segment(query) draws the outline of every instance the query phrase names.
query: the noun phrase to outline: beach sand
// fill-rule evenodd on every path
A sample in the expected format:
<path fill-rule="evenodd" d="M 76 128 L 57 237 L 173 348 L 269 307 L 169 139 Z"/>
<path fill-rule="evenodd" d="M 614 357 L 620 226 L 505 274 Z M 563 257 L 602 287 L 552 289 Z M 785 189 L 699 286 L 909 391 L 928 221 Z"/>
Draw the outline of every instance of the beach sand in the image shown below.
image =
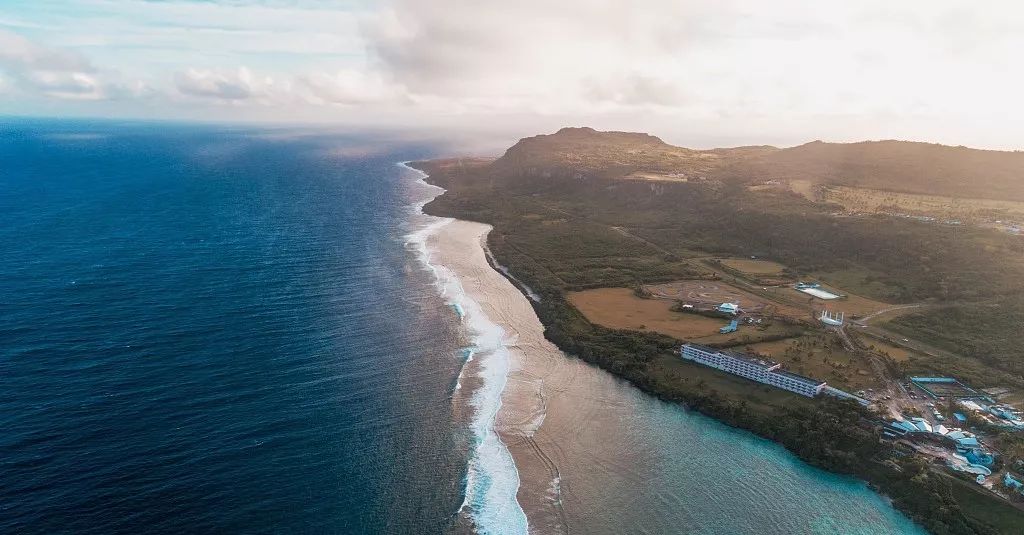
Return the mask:
<path fill-rule="evenodd" d="M 613 487 L 639 485 L 651 475 L 633 455 L 622 455 L 644 445 L 618 437 L 622 420 L 632 418 L 637 391 L 609 374 L 563 353 L 543 337 L 544 329 L 524 294 L 486 262 L 484 248 L 489 225 L 456 220 L 444 226 L 427 241 L 436 262 L 448 268 L 459 278 L 466 294 L 482 306 L 483 312 L 506 332 L 511 358 L 509 374 L 495 428 L 512 455 L 521 478 L 517 499 L 527 514 L 531 533 L 613 532 L 619 521 L 609 517 L 629 508 L 629 496 L 615 498 Z"/>

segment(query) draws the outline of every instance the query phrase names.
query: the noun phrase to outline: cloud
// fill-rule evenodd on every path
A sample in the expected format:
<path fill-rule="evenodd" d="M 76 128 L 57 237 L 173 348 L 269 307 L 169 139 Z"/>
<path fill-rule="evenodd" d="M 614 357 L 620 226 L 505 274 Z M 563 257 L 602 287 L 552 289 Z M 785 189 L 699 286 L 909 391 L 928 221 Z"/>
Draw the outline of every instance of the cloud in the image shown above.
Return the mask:
<path fill-rule="evenodd" d="M 948 123 L 941 138 L 952 139 L 953 125 L 970 135 L 986 130 L 985 121 L 999 120 L 1003 134 L 1024 135 L 1024 118 L 1017 96 L 1024 90 L 1024 71 L 1018 68 L 1018 51 L 1024 48 L 1024 9 L 1016 2 L 1005 0 L 970 8 L 953 0 L 867 0 L 862 2 L 781 0 L 770 2 L 690 0 L 648 0 L 640 10 L 611 0 L 521 0 L 517 2 L 442 0 L 394 0 L 363 26 L 369 52 L 382 78 L 404 87 L 414 102 L 447 113 L 495 113 L 569 117 L 616 127 L 647 129 L 663 124 L 686 124 L 695 130 L 734 131 L 777 140 L 781 131 L 794 138 L 832 136 L 840 138 L 902 136 L 936 140 L 935 124 Z"/>
<path fill-rule="evenodd" d="M 191 68 L 174 74 L 174 83 L 177 93 L 186 97 L 236 105 L 251 104 L 274 107 L 307 106 L 369 106 L 395 104 L 408 100 L 401 87 L 386 81 L 375 73 L 352 69 L 344 69 L 332 72 L 314 71 L 283 77 L 259 74 L 244 66 L 234 69 L 201 69 Z"/>
<path fill-rule="evenodd" d="M 63 109 L 85 112 L 94 100 L 162 99 L 162 106 L 115 104 L 90 108 L 182 117 L 333 121 L 398 124 L 403 121 L 452 127 L 515 123 L 515 134 L 567 124 L 588 124 L 603 128 L 659 131 L 672 141 L 704 146 L 709 143 L 786 143 L 818 138 L 838 140 L 893 137 L 1006 146 L 1024 138 L 1024 107 L 1017 105 L 1024 83 L 1016 51 L 1024 49 L 1024 7 L 1012 0 L 992 0 L 982 9 L 954 0 L 844 0 L 747 2 L 740 0 L 647 0 L 640 9 L 617 0 L 476 0 L 381 0 L 374 2 L 343 0 L 80 0 L 38 0 L 13 4 L 0 19 L 0 72 L 6 90 L 0 111 L 29 109 L 26 98 L 73 100 Z"/>
<path fill-rule="evenodd" d="M 183 95 L 229 101 L 235 101 L 246 100 L 260 96 L 265 91 L 266 87 L 273 85 L 273 79 L 256 80 L 249 69 L 242 67 L 233 72 L 202 70 L 191 68 L 183 72 L 177 73 L 174 78 L 176 89 Z"/>
<path fill-rule="evenodd" d="M 0 69 L 10 77 L 12 85 L 24 91 L 57 99 L 84 100 L 114 99 L 150 94 L 149 88 L 140 82 L 125 84 L 115 80 L 103 80 L 103 75 L 116 79 L 109 73 L 103 73 L 84 57 L 74 52 L 41 45 L 13 32 L 0 29 Z"/>
<path fill-rule="evenodd" d="M 392 103 L 407 99 L 403 89 L 398 85 L 387 82 L 378 73 L 347 69 L 331 73 L 317 72 L 300 76 L 297 82 L 305 89 L 310 101 L 317 104 L 361 105 L 371 104 Z"/>
<path fill-rule="evenodd" d="M 22 36 L 13 32 L 5 30 L 0 30 L 0 67 L 21 72 L 91 72 L 96 69 L 84 58 L 76 53 L 47 47 L 37 44 Z"/>

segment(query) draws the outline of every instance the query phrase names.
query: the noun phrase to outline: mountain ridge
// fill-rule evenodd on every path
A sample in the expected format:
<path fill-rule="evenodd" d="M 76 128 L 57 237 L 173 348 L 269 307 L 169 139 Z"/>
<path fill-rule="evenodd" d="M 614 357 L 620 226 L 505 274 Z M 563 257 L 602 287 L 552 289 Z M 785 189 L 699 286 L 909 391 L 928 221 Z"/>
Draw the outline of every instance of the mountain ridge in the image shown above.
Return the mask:
<path fill-rule="evenodd" d="M 587 127 L 566 127 L 554 133 L 522 138 L 491 165 L 493 175 L 542 178 L 615 179 L 639 172 L 670 174 L 677 176 L 747 183 L 775 180 L 805 180 L 817 184 L 842 185 L 899 192 L 969 198 L 1024 200 L 1024 152 L 981 149 L 904 140 L 885 140 L 835 143 L 818 140 L 787 148 L 759 145 L 705 149 L 695 149 L 673 146 L 650 134 L 631 132 L 603 132 Z"/>

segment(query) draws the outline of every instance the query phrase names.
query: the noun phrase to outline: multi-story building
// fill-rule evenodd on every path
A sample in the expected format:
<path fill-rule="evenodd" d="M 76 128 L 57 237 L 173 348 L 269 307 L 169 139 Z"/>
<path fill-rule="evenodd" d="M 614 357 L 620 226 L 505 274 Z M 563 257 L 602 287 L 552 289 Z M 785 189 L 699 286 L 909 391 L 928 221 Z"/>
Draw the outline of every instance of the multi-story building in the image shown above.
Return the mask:
<path fill-rule="evenodd" d="M 814 397 L 820 393 L 826 386 L 825 382 L 783 370 L 778 369 L 770 372 L 768 384 L 803 395 L 809 397 Z"/>
<path fill-rule="evenodd" d="M 813 397 L 820 393 L 825 387 L 827 383 L 782 370 L 780 364 L 753 356 L 725 350 L 719 350 L 696 344 L 684 344 L 681 349 L 681 356 L 685 359 L 690 360 L 762 383 L 767 384 L 809 397 Z"/>

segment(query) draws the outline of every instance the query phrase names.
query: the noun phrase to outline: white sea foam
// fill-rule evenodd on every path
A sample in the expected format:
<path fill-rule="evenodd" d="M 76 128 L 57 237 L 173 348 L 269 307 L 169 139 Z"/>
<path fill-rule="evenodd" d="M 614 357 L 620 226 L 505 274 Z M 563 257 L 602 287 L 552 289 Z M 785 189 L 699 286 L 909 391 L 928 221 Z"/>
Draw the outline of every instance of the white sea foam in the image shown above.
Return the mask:
<path fill-rule="evenodd" d="M 495 267 L 515 284 L 521 288 L 528 298 L 535 302 L 540 302 L 541 300 L 540 296 L 534 292 L 531 288 L 519 279 L 514 276 L 506 267 L 498 262 L 489 248 L 485 246 L 485 252 L 487 257 L 493 266 Z"/>
<path fill-rule="evenodd" d="M 488 534 L 526 534 L 528 530 L 527 518 L 516 498 L 519 486 L 519 475 L 511 455 L 494 430 L 495 419 L 501 406 L 501 396 L 506 384 L 510 366 L 509 341 L 504 330 L 485 315 L 480 305 L 466 294 L 457 276 L 449 269 L 432 261 L 432 253 L 428 246 L 429 237 L 442 229 L 451 219 L 426 216 L 421 211 L 429 199 L 414 205 L 415 216 L 422 218 L 422 227 L 406 236 L 407 246 L 416 251 L 421 262 L 433 275 L 440 294 L 459 314 L 474 344 L 467 356 L 464 368 L 478 355 L 480 360 L 479 371 L 481 385 L 471 398 L 474 414 L 470 424 L 474 442 L 469 461 L 464 500 L 460 509 L 470 515 L 478 532 Z M 414 169 L 420 176 L 418 182 L 437 189 L 438 195 L 445 190 L 426 184 L 424 173 Z M 460 388 L 462 370 L 455 388 Z"/>
<path fill-rule="evenodd" d="M 477 350 L 474 346 L 469 348 L 464 348 L 461 352 L 464 358 L 463 364 L 460 368 L 459 372 L 457 376 L 454 390 L 460 390 L 462 385 L 462 379 L 465 372 L 469 365 L 473 360 L 474 355 Z"/>

